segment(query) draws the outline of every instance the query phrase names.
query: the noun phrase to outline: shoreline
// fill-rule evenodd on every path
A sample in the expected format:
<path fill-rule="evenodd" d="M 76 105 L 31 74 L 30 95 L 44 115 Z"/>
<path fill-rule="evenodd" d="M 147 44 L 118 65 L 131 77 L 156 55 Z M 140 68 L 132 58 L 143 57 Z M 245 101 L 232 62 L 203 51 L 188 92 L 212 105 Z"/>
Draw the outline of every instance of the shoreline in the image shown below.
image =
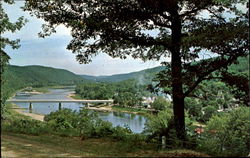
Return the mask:
<path fill-rule="evenodd" d="M 12 108 L 13 110 L 14 111 L 20 114 L 30 117 L 32 119 L 40 121 L 44 121 L 44 119 L 45 115 L 33 113 L 24 112 L 23 109 L 24 108 L 18 107 L 18 106 L 14 104 L 14 107 Z"/>
<path fill-rule="evenodd" d="M 94 106 L 90 107 L 92 106 L 88 107 L 85 107 L 86 109 L 98 111 L 107 112 L 120 112 L 127 113 L 131 114 L 142 115 L 140 112 L 136 112 L 132 111 L 121 110 L 113 109 L 112 107 L 113 105 L 109 106 L 96 106 L 92 107 Z M 75 93 L 71 93 L 67 95 L 67 97 L 73 100 L 81 100 L 79 99 L 72 98 L 76 95 Z"/>
<path fill-rule="evenodd" d="M 106 106 L 108 107 L 104 106 L 106 107 L 86 107 L 86 109 L 99 111 L 106 112 L 113 112 L 114 110 L 110 107 Z"/>
<path fill-rule="evenodd" d="M 79 100 L 74 98 L 72 97 L 76 95 L 75 93 L 69 93 L 66 97 L 73 100 Z"/>

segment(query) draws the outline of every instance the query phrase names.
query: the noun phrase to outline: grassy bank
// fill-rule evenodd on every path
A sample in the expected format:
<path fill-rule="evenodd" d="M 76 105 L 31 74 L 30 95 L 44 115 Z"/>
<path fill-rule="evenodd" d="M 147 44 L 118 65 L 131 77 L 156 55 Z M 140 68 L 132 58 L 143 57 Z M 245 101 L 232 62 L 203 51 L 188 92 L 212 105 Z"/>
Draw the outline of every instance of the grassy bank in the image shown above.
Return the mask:
<path fill-rule="evenodd" d="M 196 152 L 189 150 L 156 150 L 155 146 L 148 144 L 141 144 L 140 146 L 132 145 L 127 143 L 103 138 L 104 139 L 88 139 L 83 141 L 78 138 L 65 137 L 61 137 L 53 135 L 49 135 L 35 136 L 20 134 L 2 132 L 2 146 L 3 150 L 2 153 L 10 151 L 19 157 L 101 157 L 163 157 L 184 157 L 188 156 L 193 157 L 203 157 L 207 155 Z"/>
<path fill-rule="evenodd" d="M 78 100 L 82 99 L 80 95 L 79 94 L 75 94 L 75 93 L 70 96 L 70 97 L 74 99 Z"/>

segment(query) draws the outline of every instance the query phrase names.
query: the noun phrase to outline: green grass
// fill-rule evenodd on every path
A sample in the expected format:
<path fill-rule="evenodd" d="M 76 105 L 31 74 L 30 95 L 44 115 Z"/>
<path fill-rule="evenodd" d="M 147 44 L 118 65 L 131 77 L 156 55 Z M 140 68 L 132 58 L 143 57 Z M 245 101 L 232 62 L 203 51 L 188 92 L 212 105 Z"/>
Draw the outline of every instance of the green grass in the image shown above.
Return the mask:
<path fill-rule="evenodd" d="M 157 150 L 155 146 L 151 144 L 145 144 L 135 145 L 104 138 L 102 139 L 90 139 L 82 140 L 76 136 L 75 138 L 69 137 L 61 137 L 53 135 L 31 136 L 32 135 L 17 134 L 2 132 L 2 147 L 14 151 L 18 156 L 23 157 L 60 157 L 64 156 L 69 157 L 77 156 L 86 157 L 122 157 L 156 157 L 162 156 L 162 157 L 185 156 L 194 156 L 203 157 L 208 155 L 189 150 Z"/>
<path fill-rule="evenodd" d="M 81 97 L 79 94 L 74 94 L 76 95 L 71 96 L 71 98 L 76 99 L 84 99 L 82 98 Z"/>

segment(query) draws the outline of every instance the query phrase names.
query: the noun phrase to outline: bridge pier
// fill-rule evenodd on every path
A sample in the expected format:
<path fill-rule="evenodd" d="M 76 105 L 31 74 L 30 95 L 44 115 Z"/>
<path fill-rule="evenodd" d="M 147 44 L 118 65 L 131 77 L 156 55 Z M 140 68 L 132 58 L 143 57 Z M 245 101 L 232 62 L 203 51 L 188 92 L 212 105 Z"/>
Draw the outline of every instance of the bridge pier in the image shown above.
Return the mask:
<path fill-rule="evenodd" d="M 33 108 L 32 102 L 30 102 L 29 105 L 29 110 L 32 110 Z"/>
<path fill-rule="evenodd" d="M 89 103 L 86 103 L 86 107 L 88 108 L 89 107 Z"/>
<path fill-rule="evenodd" d="M 32 102 L 30 102 L 29 105 L 29 112 L 32 113 L 33 107 Z"/>
<path fill-rule="evenodd" d="M 62 109 L 62 105 L 60 101 L 59 104 L 58 110 L 61 110 Z"/>

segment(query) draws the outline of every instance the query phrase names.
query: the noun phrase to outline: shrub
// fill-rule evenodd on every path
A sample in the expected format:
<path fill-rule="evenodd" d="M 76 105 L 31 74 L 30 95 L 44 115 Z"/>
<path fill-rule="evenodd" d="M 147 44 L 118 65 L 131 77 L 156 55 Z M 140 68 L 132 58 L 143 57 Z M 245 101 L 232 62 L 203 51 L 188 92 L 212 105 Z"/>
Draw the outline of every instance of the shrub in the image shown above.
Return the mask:
<path fill-rule="evenodd" d="M 152 108 L 154 108 L 156 110 L 163 110 L 171 106 L 171 102 L 166 100 L 164 97 L 160 96 L 161 97 L 157 97 L 155 101 L 151 104 Z"/>
<path fill-rule="evenodd" d="M 206 132 L 204 133 L 202 137 L 199 141 L 199 149 L 200 149 L 207 152 L 212 155 L 219 156 L 245 156 L 249 153 L 250 147 L 250 108 L 248 107 L 241 107 L 241 108 L 219 115 L 215 115 L 209 120 L 206 128 Z"/>
<path fill-rule="evenodd" d="M 105 121 L 103 121 L 99 119 L 95 122 L 94 127 L 94 129 L 92 133 L 91 134 L 92 137 L 110 137 L 112 135 L 113 131 L 112 123 Z"/>
<path fill-rule="evenodd" d="M 112 138 L 119 140 L 124 140 L 122 141 L 128 140 L 130 134 L 132 134 L 132 132 L 129 128 L 125 128 L 118 126 L 113 128 Z"/>
<path fill-rule="evenodd" d="M 203 120 L 206 121 L 208 121 L 213 115 L 217 113 L 217 108 L 214 106 L 208 105 L 210 106 L 205 107 L 204 110 Z"/>
<path fill-rule="evenodd" d="M 19 133 L 36 135 L 45 134 L 53 134 L 63 136 L 81 136 L 82 139 L 89 138 L 99 138 L 108 137 L 124 141 L 136 141 L 137 137 L 133 136 L 132 132 L 129 128 L 117 127 L 112 127 L 112 123 L 102 120 L 98 118 L 97 113 L 88 111 L 83 109 L 79 112 L 73 111 L 69 109 L 63 109 L 58 111 L 52 112 L 44 117 L 45 122 L 29 119 L 10 119 L 4 122 L 2 127 L 5 131 Z"/>
<path fill-rule="evenodd" d="M 14 119 L 8 124 L 4 124 L 4 128 L 6 131 L 18 133 L 27 134 L 37 135 L 47 133 L 49 131 L 50 131 L 43 122 L 35 120 L 23 119 Z"/>
<path fill-rule="evenodd" d="M 77 121 L 76 122 L 77 118 L 77 114 L 78 115 L 76 111 L 72 111 L 71 109 L 67 109 L 65 108 L 54 112 L 52 112 L 44 117 L 44 121 L 48 122 L 52 121 L 53 122 L 54 121 L 55 126 L 53 127 L 61 129 L 62 128 L 71 128 L 76 127 Z M 50 123 L 52 124 L 54 123 Z"/>
<path fill-rule="evenodd" d="M 180 140 L 177 138 L 177 134 L 175 130 L 174 125 L 173 113 L 171 109 L 167 109 L 163 111 L 161 111 L 155 116 L 150 117 L 148 121 L 146 122 L 145 127 L 144 133 L 148 135 L 148 141 L 156 142 L 160 147 L 162 144 L 162 137 L 165 136 L 166 140 L 166 147 L 169 148 L 173 148 L 180 147 L 184 145 L 185 142 L 186 146 L 190 146 L 195 147 L 196 143 L 196 136 L 194 132 L 194 128 L 192 125 L 192 119 L 191 121 L 187 115 L 186 115 L 185 119 L 186 129 L 186 141 L 184 142 Z"/>

